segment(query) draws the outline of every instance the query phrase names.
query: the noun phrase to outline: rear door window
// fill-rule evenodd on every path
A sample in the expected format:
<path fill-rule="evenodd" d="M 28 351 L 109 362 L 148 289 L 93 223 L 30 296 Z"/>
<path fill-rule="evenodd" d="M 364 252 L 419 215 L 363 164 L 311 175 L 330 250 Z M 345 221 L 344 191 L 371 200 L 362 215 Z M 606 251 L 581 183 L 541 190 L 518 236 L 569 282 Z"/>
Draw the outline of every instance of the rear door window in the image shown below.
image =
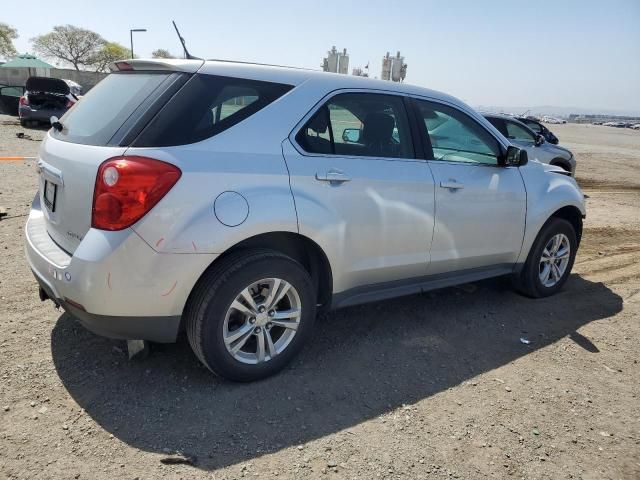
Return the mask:
<path fill-rule="evenodd" d="M 152 73 L 125 72 L 121 73 L 112 73 L 100 82 L 83 97 L 60 120 L 64 128 L 60 131 L 52 129 L 51 134 L 57 139 L 74 143 L 103 146 L 108 145 L 110 140 L 123 124 L 145 100 L 159 90 L 172 74 L 168 73 Z"/>
<path fill-rule="evenodd" d="M 307 123 L 296 137 L 298 144 L 306 151 L 310 153 L 371 157 L 396 158 L 414 158 L 414 153 L 408 118 L 402 97 L 398 96 L 374 93 L 344 93 L 332 97 Z"/>
<path fill-rule="evenodd" d="M 213 136 L 233 126 L 262 109 L 289 91 L 294 86 L 270 82 L 219 76 L 196 74 L 181 89 L 160 111 L 132 144 L 136 147 L 157 147 L 181 145 L 197 142 Z"/>

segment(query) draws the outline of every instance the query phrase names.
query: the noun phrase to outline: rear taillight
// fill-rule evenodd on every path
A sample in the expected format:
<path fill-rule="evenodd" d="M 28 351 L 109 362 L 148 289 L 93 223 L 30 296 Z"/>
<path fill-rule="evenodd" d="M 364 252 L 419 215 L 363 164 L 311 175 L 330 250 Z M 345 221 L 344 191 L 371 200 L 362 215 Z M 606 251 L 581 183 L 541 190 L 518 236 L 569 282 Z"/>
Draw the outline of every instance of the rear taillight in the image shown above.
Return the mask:
<path fill-rule="evenodd" d="M 130 226 L 145 215 L 162 199 L 178 180 L 181 175 L 180 169 L 173 165 L 154 159 L 137 156 L 124 156 L 109 159 L 101 164 L 98 170 L 94 192 L 92 212 L 92 227 L 104 230 L 120 230 Z"/>
<path fill-rule="evenodd" d="M 71 108 L 74 104 L 75 106 L 75 102 L 71 101 L 72 100 L 67 99 L 66 106 L 66 108 Z"/>
<path fill-rule="evenodd" d="M 19 105 L 23 105 L 25 106 L 29 105 L 28 97 L 26 96 L 21 96 L 19 99 Z"/>

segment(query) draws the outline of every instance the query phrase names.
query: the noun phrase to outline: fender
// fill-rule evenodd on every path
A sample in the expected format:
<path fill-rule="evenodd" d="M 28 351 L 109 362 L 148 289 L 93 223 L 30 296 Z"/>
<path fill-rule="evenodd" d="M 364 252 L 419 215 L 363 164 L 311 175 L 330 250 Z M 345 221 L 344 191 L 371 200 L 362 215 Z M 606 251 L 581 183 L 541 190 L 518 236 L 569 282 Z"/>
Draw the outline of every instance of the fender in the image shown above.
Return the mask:
<path fill-rule="evenodd" d="M 531 162 L 528 165 L 520 168 L 527 193 L 527 209 L 525 231 L 521 251 L 517 263 L 521 266 L 526 260 L 529 252 L 541 228 L 554 213 L 564 207 L 570 206 L 578 209 L 584 218 L 586 214 L 584 195 L 573 177 L 567 176 L 563 169 L 560 173 L 555 173 L 560 167 Z"/>

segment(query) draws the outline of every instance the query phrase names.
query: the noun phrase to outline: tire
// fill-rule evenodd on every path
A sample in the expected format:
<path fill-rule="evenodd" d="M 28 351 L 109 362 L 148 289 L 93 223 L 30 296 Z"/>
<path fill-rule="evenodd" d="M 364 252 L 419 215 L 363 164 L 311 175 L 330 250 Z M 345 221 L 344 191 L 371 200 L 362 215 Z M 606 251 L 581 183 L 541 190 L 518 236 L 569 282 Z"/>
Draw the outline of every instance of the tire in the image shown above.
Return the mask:
<path fill-rule="evenodd" d="M 232 381 L 247 382 L 262 379 L 277 373 L 291 361 L 311 335 L 316 313 L 316 294 L 311 277 L 303 266 L 289 257 L 274 251 L 251 249 L 233 253 L 205 273 L 192 292 L 185 311 L 186 332 L 192 349 L 201 362 L 214 373 Z M 280 302 L 274 305 L 272 310 L 257 313 L 258 306 L 270 304 L 268 297 L 271 291 L 279 291 L 288 283 L 290 287 Z M 245 296 L 238 301 L 245 310 L 250 301 L 254 302 L 253 314 L 235 309 L 241 292 L 253 285 L 253 293 L 248 302 Z M 264 315 L 283 314 L 300 311 L 296 320 L 271 318 Z M 225 344 L 225 337 L 229 338 L 242 330 L 247 332 L 235 343 Z M 277 284 L 255 283 L 265 279 L 277 279 L 283 283 Z M 297 328 L 277 326 L 277 322 L 290 324 L 297 321 Z M 234 354 L 229 350 L 243 340 L 243 346 Z M 271 347 L 283 347 L 278 353 L 270 356 Z M 260 343 L 262 343 L 262 360 L 260 360 Z M 233 322 L 238 329 L 230 329 Z M 256 333 L 256 327 L 260 330 L 260 334 Z M 268 292 L 263 295 L 255 292 Z M 256 352 L 252 352 L 254 344 Z"/>
<path fill-rule="evenodd" d="M 568 278 L 574 263 L 577 247 L 576 233 L 570 222 L 560 218 L 552 217 L 541 229 L 530 251 L 522 271 L 514 279 L 514 283 L 517 290 L 526 295 L 533 298 L 547 297 L 556 293 L 561 289 Z M 569 251 L 568 260 L 558 280 L 551 285 L 545 285 L 540 277 L 545 272 L 543 264 L 541 263 L 543 252 L 550 242 L 557 235 L 564 235 L 569 245 Z"/>
<path fill-rule="evenodd" d="M 569 165 L 562 161 L 557 161 L 553 160 L 555 161 L 550 162 L 550 165 L 557 166 L 570 173 L 571 173 L 571 168 Z"/>

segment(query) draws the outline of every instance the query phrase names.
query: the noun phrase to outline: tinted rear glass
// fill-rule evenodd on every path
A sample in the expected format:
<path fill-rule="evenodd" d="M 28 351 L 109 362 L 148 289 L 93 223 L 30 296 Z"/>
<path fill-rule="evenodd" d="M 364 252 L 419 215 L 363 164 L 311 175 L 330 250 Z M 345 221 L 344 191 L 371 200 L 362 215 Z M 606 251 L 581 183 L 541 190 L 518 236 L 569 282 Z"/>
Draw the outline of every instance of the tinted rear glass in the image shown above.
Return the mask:
<path fill-rule="evenodd" d="M 138 147 L 156 147 L 182 145 L 197 142 L 215 135 L 233 126 L 257 112 L 277 99 L 293 87 L 289 85 L 245 79 L 199 74 L 195 74 L 181 89 L 160 111 L 132 145 Z"/>
<path fill-rule="evenodd" d="M 112 73 L 99 83 L 60 119 L 64 127 L 62 131 L 51 130 L 52 134 L 57 139 L 71 142 L 92 145 L 107 145 L 115 133 L 132 114 L 149 96 L 162 89 L 161 85 L 170 77 L 171 73 L 139 73 L 135 72 L 127 73 Z"/>

